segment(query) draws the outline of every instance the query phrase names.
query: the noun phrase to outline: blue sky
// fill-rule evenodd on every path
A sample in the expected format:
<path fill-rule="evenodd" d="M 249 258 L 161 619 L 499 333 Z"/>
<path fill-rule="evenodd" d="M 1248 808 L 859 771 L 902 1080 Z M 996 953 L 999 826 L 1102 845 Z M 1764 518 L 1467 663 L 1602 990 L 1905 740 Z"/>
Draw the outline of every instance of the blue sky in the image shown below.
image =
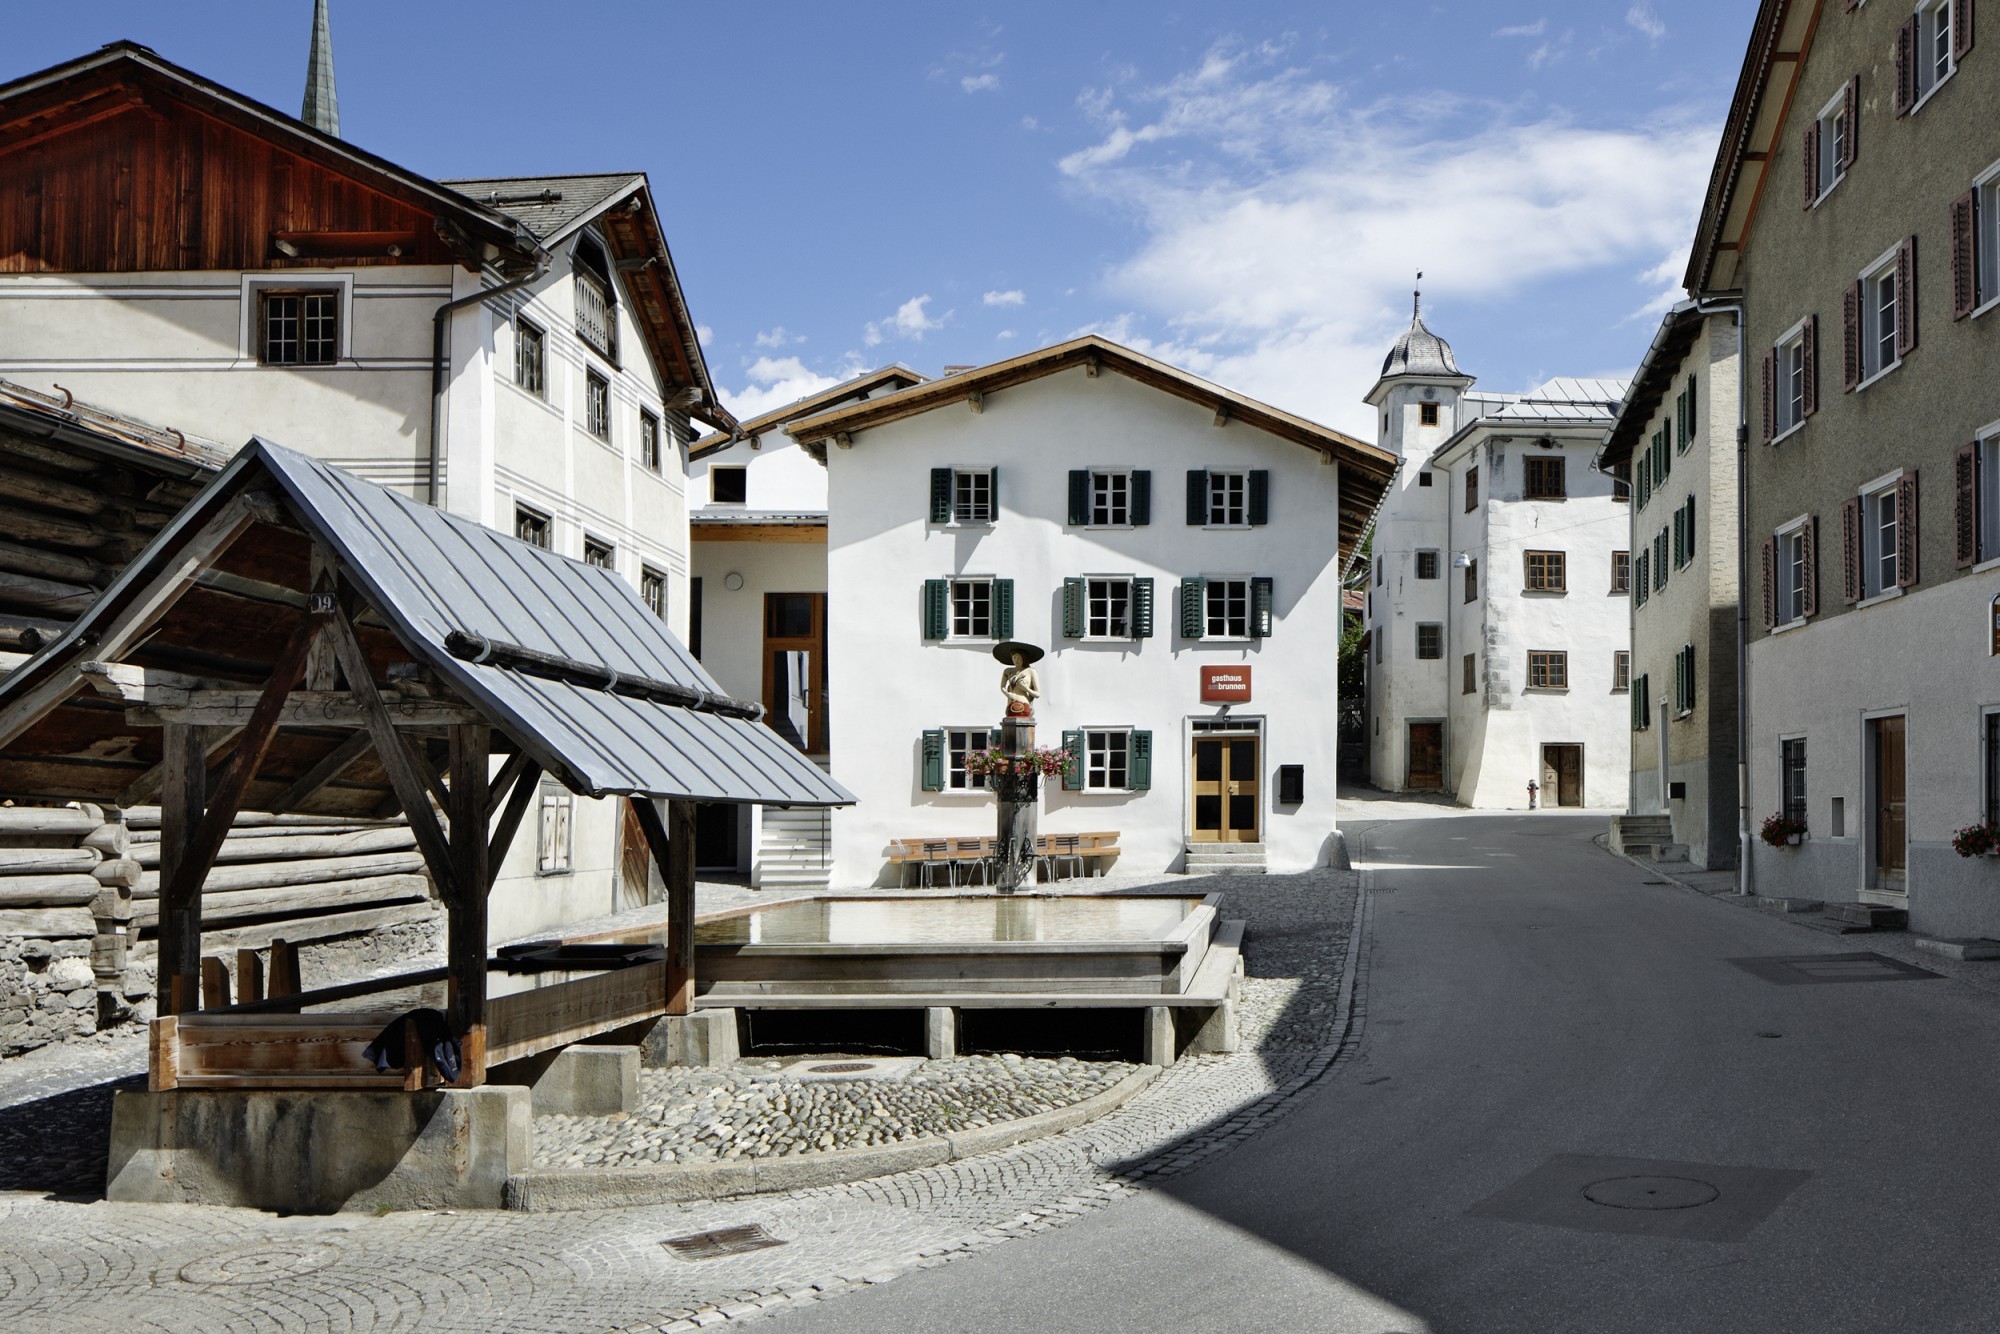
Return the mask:
<path fill-rule="evenodd" d="M 435 177 L 642 169 L 650 175 L 717 383 L 738 409 L 756 412 L 874 364 L 978 364 L 1094 329 L 1255 396 L 1372 438 L 1372 415 L 1359 401 L 1407 314 L 1413 275 L 1423 268 L 1427 320 L 1486 389 L 1518 391 L 1555 374 L 1621 374 L 1636 364 L 1679 277 L 1755 8 L 1753 0 L 1506 0 L 1501 3 L 1015 3 L 993 9 L 932 3 L 698 4 L 677 0 L 570 0 L 565 4 L 331 0 L 344 136 Z M 126 37 L 261 100 L 295 111 L 302 89 L 311 0 L 98 0 L 15 15 L 0 74 L 10 78 Z"/>

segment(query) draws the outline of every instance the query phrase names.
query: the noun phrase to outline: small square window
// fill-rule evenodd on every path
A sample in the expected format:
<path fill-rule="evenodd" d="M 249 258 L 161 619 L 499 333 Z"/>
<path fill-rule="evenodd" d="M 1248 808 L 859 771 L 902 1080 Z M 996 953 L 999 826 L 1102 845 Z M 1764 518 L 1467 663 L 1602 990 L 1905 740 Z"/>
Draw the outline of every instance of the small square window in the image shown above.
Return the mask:
<path fill-rule="evenodd" d="M 665 574 L 650 567 L 642 567 L 640 590 L 642 600 L 655 616 L 664 620 L 667 614 L 667 580 Z"/>
<path fill-rule="evenodd" d="M 719 504 L 745 504 L 747 496 L 747 468 L 739 465 L 711 467 L 709 478 L 710 482 L 711 502 Z"/>
<path fill-rule="evenodd" d="M 1560 499 L 1566 497 L 1565 460 L 1561 458 L 1538 458 L 1526 458 L 1524 466 L 1524 494 L 1526 499 Z"/>
<path fill-rule="evenodd" d="M 613 569 L 615 565 L 615 550 L 613 545 L 586 535 L 583 546 L 583 558 L 585 563 L 596 568 Z"/>
<path fill-rule="evenodd" d="M 524 506 L 516 506 L 516 537 L 520 540 L 545 549 L 551 549 L 551 522 L 549 516 Z"/>
<path fill-rule="evenodd" d="M 1087 730 L 1085 734 L 1085 789 L 1096 791 L 1124 791 L 1130 789 L 1130 732 L 1126 730 Z"/>
<path fill-rule="evenodd" d="M 640 416 L 640 465 L 653 473 L 660 473 L 662 466 L 661 439 L 661 424 L 659 418 L 649 411 L 642 410 Z"/>
<path fill-rule="evenodd" d="M 1432 580 L 1440 577 L 1440 552 L 1433 550 L 1421 550 L 1416 553 L 1416 577 L 1421 580 Z"/>
<path fill-rule="evenodd" d="M 260 295 L 262 307 L 262 334 L 260 359 L 265 365 L 284 366 L 330 365 L 338 361 L 340 291 L 334 289 L 290 291 L 263 291 Z"/>
<path fill-rule="evenodd" d="M 1561 592 L 1566 590 L 1566 554 L 1561 552 L 1531 551 L 1525 553 L 1526 571 L 1526 589 L 1530 591 Z"/>
<path fill-rule="evenodd" d="M 1462 694 L 1476 694 L 1477 686 L 1476 654 L 1465 654 L 1462 659 Z"/>
<path fill-rule="evenodd" d="M 1128 578 L 1091 578 L 1086 581 L 1086 634 L 1094 639 L 1128 639 L 1132 637 L 1132 581 Z"/>
<path fill-rule="evenodd" d="M 1205 591 L 1206 636 L 1212 638 L 1234 639 L 1248 638 L 1250 634 L 1250 580 L 1242 578 L 1207 579 Z"/>
<path fill-rule="evenodd" d="M 585 379 L 585 428 L 592 436 L 605 441 L 610 440 L 610 389 L 608 379 L 595 371 L 587 371 Z"/>
<path fill-rule="evenodd" d="M 1211 470 L 1207 473 L 1208 495 L 1208 525 L 1214 527 L 1240 527 L 1248 524 L 1248 472 L 1240 470 Z"/>
<path fill-rule="evenodd" d="M 946 732 L 947 786 L 949 790 L 984 790 L 988 787 L 986 775 L 982 772 L 967 772 L 966 761 L 968 755 L 986 751 L 993 746 L 992 731 L 987 728 L 947 728 Z"/>
<path fill-rule="evenodd" d="M 1434 427 L 1440 424 L 1440 405 L 1434 402 L 1426 402 L 1419 405 L 1419 425 L 1427 427 Z"/>
<path fill-rule="evenodd" d="M 955 470 L 953 474 L 952 518 L 955 523 L 991 523 L 994 517 L 994 472 L 990 469 L 975 470 Z"/>
<path fill-rule="evenodd" d="M 1465 480 L 1465 493 L 1464 508 L 1467 513 L 1475 510 L 1478 504 L 1479 482 L 1479 470 L 1476 465 L 1467 469 Z"/>
<path fill-rule="evenodd" d="M 1131 522 L 1131 474 L 1121 471 L 1093 471 L 1090 475 L 1090 523 L 1096 526 L 1125 526 Z"/>
<path fill-rule="evenodd" d="M 1424 660 L 1433 660 L 1442 658 L 1443 627 L 1441 623 L 1419 623 L 1416 627 L 1416 658 Z"/>
<path fill-rule="evenodd" d="M 1433 472 L 1426 470 L 1419 472 L 1419 483 L 1420 487 L 1428 488 L 1433 486 Z"/>
<path fill-rule="evenodd" d="M 955 638 L 992 638 L 994 621 L 993 610 L 993 581 L 989 579 L 955 579 L 950 582 L 951 608 L 951 636 Z"/>
<path fill-rule="evenodd" d="M 541 328 L 525 318 L 517 316 L 514 326 L 515 346 L 515 377 L 518 386 L 538 397 L 546 397 L 546 336 Z"/>
<path fill-rule="evenodd" d="M 1617 693 L 1629 692 L 1631 685 L 1631 654 L 1629 650 L 1615 650 L 1612 692 Z"/>
<path fill-rule="evenodd" d="M 1464 602 L 1469 603 L 1476 601 L 1479 595 L 1478 559 L 1470 559 L 1465 567 L 1464 580 Z"/>
<path fill-rule="evenodd" d="M 1567 652 L 1554 651 L 1529 651 L 1529 687 L 1540 689 L 1567 689 Z"/>
<path fill-rule="evenodd" d="M 1611 594 L 1629 594 L 1631 589 L 1631 555 L 1629 551 L 1614 551 L 1612 555 L 1611 582 Z"/>

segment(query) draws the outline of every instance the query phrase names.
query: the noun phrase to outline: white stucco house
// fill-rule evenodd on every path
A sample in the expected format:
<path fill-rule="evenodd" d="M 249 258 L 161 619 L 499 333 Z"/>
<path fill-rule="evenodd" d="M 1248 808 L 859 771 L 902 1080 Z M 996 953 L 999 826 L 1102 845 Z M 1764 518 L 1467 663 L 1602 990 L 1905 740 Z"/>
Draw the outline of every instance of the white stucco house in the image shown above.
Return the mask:
<path fill-rule="evenodd" d="M 1590 465 L 1625 391 L 1619 380 L 1557 379 L 1525 394 L 1474 394 L 1449 345 L 1425 326 L 1419 310 L 1393 347 L 1367 401 L 1379 411 L 1382 448 L 1406 462 L 1378 516 L 1366 589 L 1370 781 L 1389 791 L 1444 791 L 1466 806 L 1524 807 L 1532 781 L 1547 806 L 1624 806 L 1628 776 L 1629 678 L 1627 508 L 1624 483 Z"/>
<path fill-rule="evenodd" d="M 826 589 L 827 469 L 781 429 L 788 422 L 918 384 L 926 377 L 906 367 L 891 364 L 742 422 L 740 433 L 718 432 L 696 441 L 689 451 L 688 487 L 692 549 L 688 640 L 690 648 L 730 694 L 764 703 L 767 723 L 823 765 L 829 756 Z M 830 821 L 838 817 L 826 808 L 765 808 L 745 805 L 700 808 L 700 865 L 747 873 L 754 887 L 825 887 L 831 870 Z"/>
<path fill-rule="evenodd" d="M 1010 638 L 1043 646 L 1037 742 L 1069 748 L 1078 763 L 1071 778 L 1042 784 L 1043 833 L 1117 833 L 1120 870 L 1199 870 L 1227 856 L 1248 867 L 1293 872 L 1327 863 L 1335 831 L 1336 673 L 1342 569 L 1395 466 L 1383 451 L 1090 335 L 793 421 L 786 430 L 826 462 L 828 635 L 833 773 L 859 800 L 833 820 L 834 884 L 895 883 L 892 840 L 994 834 L 993 799 L 964 756 L 987 745 L 1003 711 L 994 645 Z"/>

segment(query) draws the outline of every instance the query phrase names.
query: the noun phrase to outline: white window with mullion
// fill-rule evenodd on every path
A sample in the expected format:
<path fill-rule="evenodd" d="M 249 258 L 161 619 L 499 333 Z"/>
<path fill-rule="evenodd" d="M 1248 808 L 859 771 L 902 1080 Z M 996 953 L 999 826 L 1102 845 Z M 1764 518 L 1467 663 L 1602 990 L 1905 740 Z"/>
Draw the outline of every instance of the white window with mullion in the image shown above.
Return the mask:
<path fill-rule="evenodd" d="M 1764 357 L 1763 373 L 1764 417 L 1764 443 L 1773 443 L 1801 427 L 1817 408 L 1817 319 L 1808 315 L 1779 336 Z"/>
<path fill-rule="evenodd" d="M 1123 527 L 1131 524 L 1131 474 L 1125 471 L 1093 470 L 1090 474 L 1090 524 L 1100 527 Z"/>
<path fill-rule="evenodd" d="M 1085 764 L 1084 789 L 1088 791 L 1130 791 L 1131 730 L 1127 728 L 1110 729 L 1084 729 Z"/>

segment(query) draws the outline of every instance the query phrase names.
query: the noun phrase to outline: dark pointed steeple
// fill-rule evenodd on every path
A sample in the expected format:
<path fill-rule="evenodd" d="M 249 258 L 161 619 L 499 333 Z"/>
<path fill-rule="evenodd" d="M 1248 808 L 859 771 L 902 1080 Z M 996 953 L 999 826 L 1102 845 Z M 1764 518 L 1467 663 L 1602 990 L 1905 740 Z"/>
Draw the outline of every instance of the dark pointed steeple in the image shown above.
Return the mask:
<path fill-rule="evenodd" d="M 314 17 L 301 119 L 314 128 L 337 138 L 340 134 L 337 98 L 327 6 L 327 0 L 315 0 Z"/>

